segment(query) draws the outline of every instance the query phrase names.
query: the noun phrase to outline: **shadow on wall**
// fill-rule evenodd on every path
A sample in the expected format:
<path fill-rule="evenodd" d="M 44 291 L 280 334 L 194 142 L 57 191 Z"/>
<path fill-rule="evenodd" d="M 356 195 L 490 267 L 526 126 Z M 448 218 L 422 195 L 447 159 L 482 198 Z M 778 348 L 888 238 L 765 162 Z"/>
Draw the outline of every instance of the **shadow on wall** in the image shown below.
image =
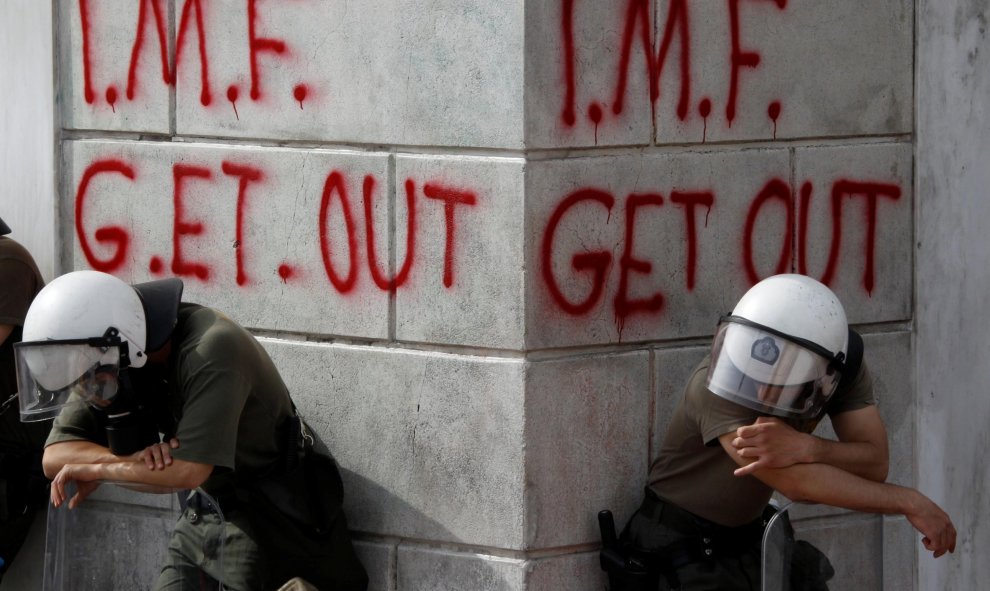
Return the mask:
<path fill-rule="evenodd" d="M 527 576 L 527 564 L 524 560 L 503 558 L 471 551 L 454 543 L 444 543 L 416 538 L 383 536 L 356 531 L 352 528 L 356 550 L 368 573 L 369 579 L 368 591 L 451 591 L 464 589 L 513 590 L 523 589 Z M 359 520 L 365 528 L 380 530 L 390 527 L 386 512 L 400 515 L 403 523 L 429 534 L 430 539 L 456 539 L 451 532 L 404 500 L 398 495 L 375 482 L 352 471 L 341 469 L 345 490 L 345 509 L 350 525 Z"/>
<path fill-rule="evenodd" d="M 454 544 L 448 544 L 446 548 L 402 538 L 386 538 L 355 532 L 355 548 L 369 575 L 369 591 L 450 590 L 472 588 L 513 591 L 519 589 L 526 576 L 526 561 L 497 558 L 467 551 L 450 549 Z M 341 470 L 351 514 L 360 511 L 364 520 L 373 524 L 382 521 L 376 517 L 385 506 L 414 517 L 432 532 L 445 532 L 437 537 L 450 539 L 451 535 L 438 524 L 413 508 L 392 493 L 353 472 Z M 46 514 L 39 513 L 23 548 L 0 584 L 0 591 L 42 591 L 45 562 Z"/>

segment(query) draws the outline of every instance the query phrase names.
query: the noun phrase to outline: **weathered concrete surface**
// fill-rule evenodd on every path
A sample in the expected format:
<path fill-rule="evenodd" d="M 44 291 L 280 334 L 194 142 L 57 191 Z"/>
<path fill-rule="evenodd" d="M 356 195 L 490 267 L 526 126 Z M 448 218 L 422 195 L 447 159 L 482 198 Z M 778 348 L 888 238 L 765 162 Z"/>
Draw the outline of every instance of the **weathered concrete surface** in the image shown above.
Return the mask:
<path fill-rule="evenodd" d="M 367 591 L 396 591 L 393 583 L 395 579 L 396 548 L 394 544 L 384 544 L 358 540 L 354 542 L 354 549 L 359 559 L 365 568 L 369 579 Z"/>
<path fill-rule="evenodd" d="M 80 2 L 72 0 L 58 0 L 56 4 L 59 47 L 57 76 L 61 124 L 65 129 L 147 132 L 165 134 L 171 131 L 170 119 L 171 93 L 163 84 L 163 71 L 156 28 L 149 13 L 143 51 L 135 63 L 135 76 L 129 76 L 131 59 L 137 36 L 140 8 L 149 3 L 128 1 L 103 2 Z M 163 26 L 167 36 L 168 25 L 163 11 Z"/>
<path fill-rule="evenodd" d="M 501 548 L 522 548 L 525 540 L 524 405 L 525 368 L 522 361 L 339 345 L 332 346 L 264 340 L 304 416 L 339 461 L 344 477 L 347 494 L 345 506 L 351 528 L 366 533 Z"/>
<path fill-rule="evenodd" d="M 596 515 L 601 509 L 611 509 L 621 525 L 640 503 L 648 461 L 650 374 L 649 356 L 645 351 L 619 355 L 579 357 L 556 361 L 535 361 L 527 366 L 525 404 L 526 548 L 538 549 L 600 542 L 600 537 Z"/>
<path fill-rule="evenodd" d="M 508 591 L 526 588 L 525 562 L 519 559 L 503 558 L 481 554 L 460 552 L 401 545 L 398 550 L 397 588 L 406 591 L 455 591 L 465 589 L 483 589 L 487 591 Z"/>
<path fill-rule="evenodd" d="M 518 148 L 523 143 L 522 2 L 442 1 L 426 10 L 416 1 L 374 0 L 357 8 L 346 3 L 300 2 L 82 2 L 59 0 L 64 43 L 61 87 L 67 90 L 64 114 L 67 128 L 179 133 L 185 135 L 332 141 L 350 143 Z M 164 67 L 161 58 L 163 40 L 176 56 Z"/>
<path fill-rule="evenodd" d="M 795 175 L 801 185 L 799 199 L 804 200 L 806 183 L 810 184 L 805 238 L 799 240 L 797 269 L 826 282 L 842 299 L 849 321 L 854 324 L 910 319 L 912 309 L 912 290 L 911 242 L 903 238 L 911 235 L 913 218 L 912 163 L 912 146 L 908 142 L 797 148 L 795 156 Z M 803 203 L 799 208 L 799 224 L 804 224 L 802 217 Z"/>
<path fill-rule="evenodd" d="M 654 351 L 654 382 L 653 421 L 651 427 L 651 439 L 650 460 L 651 464 L 659 455 L 673 412 L 683 397 L 684 389 L 693 370 L 709 351 L 711 346 L 706 345 L 682 348 L 658 349 Z M 713 328 L 718 318 L 714 318 L 712 323 Z"/>
<path fill-rule="evenodd" d="M 400 271 L 408 263 L 410 271 L 407 282 L 396 296 L 396 319 L 395 338 L 404 341 L 441 343 L 516 350 L 524 349 L 525 323 L 524 286 L 528 279 L 523 252 L 525 235 L 522 220 L 524 207 L 524 160 L 520 158 L 429 156 L 399 155 L 395 165 L 395 261 L 393 267 Z M 407 195 L 410 188 L 417 196 L 414 219 L 410 220 Z M 414 252 L 409 253 L 409 232 L 415 233 Z"/>
<path fill-rule="evenodd" d="M 67 185 L 75 189 L 75 268 L 97 268 L 136 282 L 168 275 L 184 278 L 186 300 L 207 303 L 226 311 L 245 326 L 273 330 L 385 338 L 388 333 L 388 294 L 371 283 L 365 244 L 366 213 L 361 206 L 361 180 L 367 176 L 387 180 L 388 156 L 376 153 L 141 142 L 73 141 L 66 148 Z M 388 203 L 379 197 L 371 211 L 372 224 L 385 234 Z M 129 237 L 123 246 L 121 240 L 100 240 L 101 229 L 117 228 Z M 377 246 L 382 259 L 388 261 L 388 240 Z M 102 173 L 101 165 L 116 168 Z M 347 201 L 349 210 L 345 215 L 342 203 Z"/>
<path fill-rule="evenodd" d="M 546 557 L 528 561 L 527 566 L 527 589 L 589 591 L 600 591 L 606 587 L 606 574 L 601 570 L 598 550 L 593 552 L 580 552 L 562 555 Z"/>
<path fill-rule="evenodd" d="M 852 0 L 824 3 L 807 0 L 753 3 L 708 1 L 637 3 L 648 15 L 627 3 L 540 2 L 527 5 L 527 143 L 532 147 L 646 144 L 654 137 L 657 144 L 907 133 L 911 131 L 912 96 L 912 4 L 906 0 L 886 0 L 865 6 Z M 658 82 L 656 101 L 650 101 L 650 59 Z"/>
<path fill-rule="evenodd" d="M 528 348 L 536 348 L 636 341 L 706 335 L 714 330 L 713 311 L 727 311 L 749 285 L 742 270 L 746 215 L 751 201 L 769 180 L 788 177 L 788 151 L 755 149 L 745 150 L 577 158 L 531 162 L 527 171 L 529 285 Z M 787 232 L 786 217 L 773 212 L 759 229 L 776 238 L 756 241 L 751 257 L 760 269 L 773 268 Z M 683 195 L 681 203 L 674 199 L 674 191 Z M 597 258 L 591 263 L 580 261 L 589 256 Z"/>
<path fill-rule="evenodd" d="M 188 297 L 225 310 L 260 333 L 298 340 L 266 340 L 304 409 L 341 460 L 348 486 L 348 508 L 376 589 L 476 588 L 541 590 L 600 588 L 593 512 L 610 505 L 621 524 L 632 510 L 681 385 L 716 322 L 752 282 L 781 269 L 824 276 L 840 229 L 831 281 L 875 352 L 881 405 L 892 439 L 892 479 L 910 484 L 916 466 L 946 465 L 918 482 L 966 520 L 963 550 L 923 579 L 930 587 L 969 586 L 978 571 L 980 499 L 967 500 L 968 490 L 988 488 L 967 434 L 979 432 L 987 405 L 964 392 L 980 391 L 979 323 L 956 318 L 979 318 L 985 287 L 978 192 L 987 184 L 975 154 L 985 154 L 985 52 L 985 6 L 977 2 L 924 3 L 918 20 L 909 1 L 671 2 L 613 2 L 387 2 L 155 2 L 58 0 L 56 112 L 68 137 L 59 163 L 61 268 L 101 266 L 115 252 L 112 231 L 98 241 L 95 230 L 120 225 L 130 236 L 128 255 L 112 271 L 135 281 L 155 276 L 153 260 L 187 280 Z M 826 546 L 868 534 L 864 548 L 837 547 L 842 564 L 864 569 L 856 587 L 911 588 L 918 544 L 910 526 L 893 518 L 880 527 L 842 512 L 808 513 Z M 91 178 L 81 232 L 74 232 L 74 201 L 85 167 L 102 158 L 135 163 L 135 181 L 110 171 Z M 842 214 L 832 209 L 831 192 L 840 181 L 898 188 L 877 194 L 874 219 L 868 193 L 841 198 Z M 912 24 L 917 19 L 922 36 L 918 135 L 913 135 Z M 153 6 L 161 6 L 176 86 L 163 80 Z M 651 106 L 648 63 L 670 39 L 656 106 Z M 681 36 L 672 7 L 690 9 L 688 72 L 681 74 Z M 918 389 L 908 362 L 914 310 L 919 313 Z M 223 160 L 264 168 L 264 182 L 223 171 Z M 181 200 L 176 200 L 176 165 L 207 168 L 211 178 L 183 175 Z M 629 52 L 624 105 L 615 112 L 625 47 Z M 917 196 L 912 185 L 912 144 L 916 138 L 921 156 Z M 919 213 L 919 271 L 913 269 L 914 213 Z M 342 174 L 321 211 L 326 180 L 334 169 Z M 239 180 L 248 179 L 238 245 Z M 676 108 L 686 79 L 692 83 L 682 119 Z M 415 225 L 405 203 L 407 182 L 412 180 Z M 596 197 L 559 210 L 577 191 Z M 180 263 L 176 260 L 209 266 L 207 279 Z M 811 210 L 802 218 L 805 183 L 811 183 Z M 132 54 L 137 92 L 126 96 Z M 732 88 L 737 90 L 735 118 L 726 113 Z M 555 213 L 561 214 L 552 241 L 545 241 Z M 408 227 L 415 231 L 414 257 L 407 252 Z M 86 101 L 86 55 L 93 94 Z M 960 116 L 943 128 L 942 112 Z M 96 258 L 81 252 L 86 237 Z"/>
<path fill-rule="evenodd" d="M 920 536 L 907 519 L 901 516 L 883 516 L 883 591 L 914 591 L 919 589 L 917 571 L 917 549 L 920 542 Z"/>
<path fill-rule="evenodd" d="M 890 453 L 888 481 L 903 486 L 918 487 L 916 450 L 914 444 L 917 438 L 918 420 L 917 414 L 918 402 L 913 394 L 916 388 L 914 360 L 910 332 L 893 332 L 895 333 L 865 334 L 864 341 L 867 357 L 874 383 L 874 391 L 880 411 L 886 427 Z"/>
<path fill-rule="evenodd" d="M 639 341 L 711 335 L 720 313 L 727 313 L 745 290 L 760 279 L 778 272 L 805 271 L 835 285 L 853 322 L 905 319 L 910 311 L 910 252 L 896 236 L 911 232 L 910 147 L 907 143 L 812 148 L 784 149 L 721 149 L 532 161 L 527 169 L 528 282 L 529 348 Z M 884 200 L 879 191 L 897 192 L 900 198 Z M 831 206 L 833 191 L 840 196 L 838 209 Z M 812 188 L 805 208 L 805 187 Z"/>
<path fill-rule="evenodd" d="M 987 32 L 990 9 L 984 0 L 923 1 L 918 4 L 918 77 L 917 148 L 918 234 L 915 255 L 917 259 L 917 398 L 919 406 L 918 475 L 920 486 L 945 507 L 954 520 L 960 536 L 955 555 L 934 561 L 928 555 L 920 559 L 919 589 L 980 588 L 990 579 L 990 564 L 985 558 L 990 542 L 990 530 L 985 525 L 990 514 L 990 471 L 984 450 L 990 448 L 990 399 L 985 395 L 990 376 L 986 338 L 987 295 L 990 291 L 990 267 L 986 264 L 990 242 L 985 221 L 990 218 L 990 200 L 986 199 L 990 178 L 990 116 L 987 98 L 990 94 L 990 39 Z"/>

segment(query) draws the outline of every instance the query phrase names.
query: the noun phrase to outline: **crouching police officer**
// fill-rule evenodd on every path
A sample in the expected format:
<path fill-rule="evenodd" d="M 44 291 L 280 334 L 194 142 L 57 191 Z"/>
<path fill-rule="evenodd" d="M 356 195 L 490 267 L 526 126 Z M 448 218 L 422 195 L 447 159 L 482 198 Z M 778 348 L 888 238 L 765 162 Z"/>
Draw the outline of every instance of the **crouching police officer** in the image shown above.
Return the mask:
<path fill-rule="evenodd" d="M 328 457 L 315 465 L 305 439 L 309 438 L 275 366 L 260 344 L 244 329 L 217 310 L 181 302 L 182 282 L 174 278 L 131 286 L 108 274 L 82 270 L 58 277 L 38 294 L 24 321 L 24 341 L 15 347 L 23 419 L 56 418 L 42 458 L 45 474 L 52 479 L 51 498 L 54 505 L 77 506 L 104 480 L 172 489 L 201 489 L 218 501 L 225 522 L 208 514 L 210 505 L 193 496 L 169 543 L 169 561 L 159 577 L 158 589 L 177 588 L 206 574 L 234 590 L 274 589 L 291 577 L 300 576 L 323 590 L 364 590 L 368 578 L 353 552 L 340 504 L 342 492 L 336 467 Z M 225 560 L 208 559 L 197 550 L 222 522 Z M 278 507 L 316 508 L 303 516 L 279 511 Z M 68 499 L 68 484 L 75 483 L 77 492 Z"/>
<path fill-rule="evenodd" d="M 904 515 L 923 536 L 923 544 L 936 558 L 955 549 L 956 531 L 947 514 L 919 491 L 887 483 L 888 451 L 884 426 L 874 402 L 870 373 L 862 359 L 862 339 L 848 327 L 842 304 L 825 285 L 802 275 L 778 275 L 759 282 L 742 297 L 731 315 L 720 320 L 709 355 L 696 367 L 673 414 L 660 453 L 652 465 L 644 502 L 628 523 L 618 544 L 626 553 L 620 559 L 603 550 L 603 564 L 610 572 L 613 589 L 754 590 L 760 588 L 760 541 L 774 490 L 795 501 L 825 504 L 863 512 Z M 825 558 L 810 545 L 795 547 L 794 563 L 805 568 L 791 570 L 792 589 L 823 589 L 832 569 Z M 824 415 L 828 415 L 839 441 L 826 440 L 810 435 Z"/>

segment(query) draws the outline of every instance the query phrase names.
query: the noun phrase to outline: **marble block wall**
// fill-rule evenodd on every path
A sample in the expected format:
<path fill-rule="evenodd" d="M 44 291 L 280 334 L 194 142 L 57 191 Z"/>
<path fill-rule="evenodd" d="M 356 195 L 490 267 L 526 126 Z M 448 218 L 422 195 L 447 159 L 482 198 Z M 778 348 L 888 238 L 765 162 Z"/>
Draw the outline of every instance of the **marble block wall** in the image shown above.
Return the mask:
<path fill-rule="evenodd" d="M 601 589 L 596 512 L 611 507 L 620 523 L 633 512 L 684 377 L 703 353 L 718 319 L 753 282 L 777 272 L 800 272 L 821 279 L 839 292 L 851 321 L 864 332 L 893 443 L 892 479 L 913 485 L 914 418 L 911 331 L 913 308 L 913 6 L 912 2 L 681 0 L 368 0 L 359 3 L 318 0 L 56 0 L 56 107 L 61 255 L 65 269 L 97 268 L 133 282 L 174 275 L 186 281 L 186 299 L 218 307 L 252 330 L 270 350 L 296 400 L 343 467 L 349 519 L 376 591 Z M 841 577 L 864 589 L 911 589 L 917 540 L 902 521 L 815 508 L 799 515 L 798 528 L 831 551 Z"/>

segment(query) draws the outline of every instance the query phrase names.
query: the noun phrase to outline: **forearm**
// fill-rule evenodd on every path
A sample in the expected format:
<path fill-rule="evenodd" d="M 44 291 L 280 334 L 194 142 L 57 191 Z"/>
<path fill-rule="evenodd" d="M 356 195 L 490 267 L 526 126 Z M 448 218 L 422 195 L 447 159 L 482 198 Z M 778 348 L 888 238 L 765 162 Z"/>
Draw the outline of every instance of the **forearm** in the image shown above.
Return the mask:
<path fill-rule="evenodd" d="M 810 436 L 812 439 L 809 456 L 806 463 L 815 464 L 826 464 L 879 484 L 886 481 L 889 466 L 886 448 L 880 449 L 878 445 L 872 442 L 864 442 L 848 441 L 842 442 Z"/>
<path fill-rule="evenodd" d="M 162 469 L 153 470 L 148 468 L 143 461 L 132 461 L 119 459 L 112 463 L 99 463 L 93 464 L 94 476 L 93 480 L 107 481 L 132 484 L 138 484 L 171 489 L 192 489 L 201 485 L 211 473 L 212 466 L 174 459 L 171 464 Z"/>
<path fill-rule="evenodd" d="M 49 479 L 54 478 L 64 465 L 72 463 L 79 464 L 100 464 L 120 462 L 122 459 L 112 454 L 108 448 L 89 441 L 80 440 L 78 441 L 68 441 L 55 443 L 45 448 L 42 461 L 44 474 Z"/>
<path fill-rule="evenodd" d="M 829 464 L 819 463 L 803 463 L 780 469 L 759 470 L 756 476 L 789 498 L 796 501 L 824 504 L 861 512 L 908 515 L 915 511 L 924 497 L 915 490 L 896 485 L 871 480 Z"/>
<path fill-rule="evenodd" d="M 942 508 L 916 490 L 870 479 L 886 475 L 887 453 L 885 432 L 873 408 L 843 414 L 840 422 L 832 421 L 841 440 L 836 447 L 817 451 L 826 455 L 815 457 L 802 457 L 803 452 L 785 458 L 792 461 L 772 463 L 764 460 L 764 452 L 746 453 L 754 447 L 740 444 L 733 431 L 722 435 L 719 440 L 725 452 L 741 467 L 735 472 L 742 477 L 755 477 L 792 500 L 823 504 L 860 512 L 904 515 L 923 536 L 923 544 L 936 558 L 955 549 L 956 532 L 951 520 Z M 744 429 L 759 431 L 779 428 L 779 421 L 767 419 Z M 867 473 L 870 478 L 842 468 L 841 464 L 850 465 Z M 748 439 L 760 438 L 760 433 L 750 433 Z M 783 431 L 785 438 L 792 438 L 791 432 Z M 807 462 L 808 459 L 821 459 L 817 462 Z"/>

